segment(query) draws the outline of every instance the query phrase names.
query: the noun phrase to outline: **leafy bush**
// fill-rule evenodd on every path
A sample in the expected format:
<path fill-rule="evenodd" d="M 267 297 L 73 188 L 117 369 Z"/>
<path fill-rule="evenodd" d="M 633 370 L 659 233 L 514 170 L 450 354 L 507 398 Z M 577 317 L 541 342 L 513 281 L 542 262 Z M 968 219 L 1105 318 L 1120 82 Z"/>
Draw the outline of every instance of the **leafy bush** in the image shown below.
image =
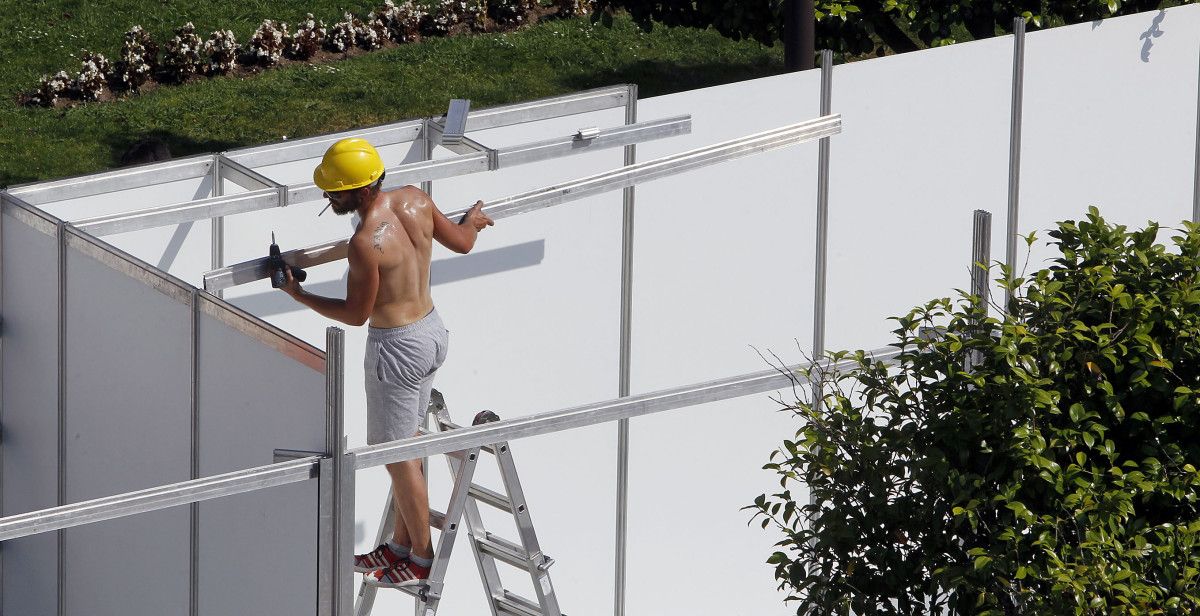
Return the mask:
<path fill-rule="evenodd" d="M 351 13 L 346 12 L 342 21 L 336 22 L 331 25 L 328 31 L 325 41 L 326 48 L 332 51 L 343 52 L 350 50 L 356 43 L 356 35 L 354 25 L 355 19 Z"/>
<path fill-rule="evenodd" d="M 388 29 L 388 35 L 391 40 L 400 43 L 410 42 L 416 39 L 420 31 L 420 25 L 425 16 L 425 11 L 414 4 L 411 0 L 407 0 L 398 6 L 390 0 L 385 0 L 384 4 L 374 11 L 378 19 L 382 20 Z"/>
<path fill-rule="evenodd" d="M 67 93 L 72 83 L 70 76 L 64 71 L 60 71 L 52 76 L 43 76 L 40 81 L 37 89 L 30 97 L 30 103 L 47 107 L 53 107 L 59 98 Z"/>
<path fill-rule="evenodd" d="M 536 0 L 487 0 L 487 8 L 488 16 L 498 23 L 503 24 L 522 24 L 536 5 Z"/>
<path fill-rule="evenodd" d="M 140 26 L 135 26 L 125 33 L 121 50 L 114 66 L 110 81 L 115 88 L 136 93 L 152 77 L 157 64 L 158 47 L 149 34 Z"/>
<path fill-rule="evenodd" d="M 1200 225 L 1186 222 L 1169 247 L 1157 243 L 1158 225 L 1135 231 L 1108 224 L 1093 207 L 1084 221 L 1060 223 L 1050 234 L 1060 254 L 1046 270 L 1005 283 L 1015 294 L 1006 317 L 992 319 L 977 297 L 934 300 L 897 319 L 898 362 L 890 367 L 860 352 L 831 355 L 844 368 L 825 372 L 822 404 L 801 400 L 789 407 L 805 425 L 772 456 L 767 468 L 779 474 L 782 492 L 760 496 L 748 510 L 785 535 L 770 559 L 780 585 L 798 605 L 797 614 L 930 613 L 947 606 L 960 614 L 1185 614 L 1200 611 L 1200 253 Z M 790 490 L 797 481 L 808 485 L 815 504 L 796 503 Z M 931 327 L 943 328 L 941 336 L 922 336 Z"/>
<path fill-rule="evenodd" d="M 273 66 L 279 62 L 282 57 L 285 46 L 285 40 L 289 38 L 287 23 L 265 19 L 256 30 L 246 45 L 245 53 L 248 63 L 268 67 Z"/>
<path fill-rule="evenodd" d="M 107 86 L 108 76 L 112 70 L 111 64 L 107 58 L 100 53 L 83 51 L 81 55 L 81 69 L 74 81 L 72 89 L 82 100 L 93 101 L 98 100 Z"/>
<path fill-rule="evenodd" d="M 388 28 L 386 22 L 373 12 L 368 15 L 366 20 L 354 19 L 352 23 L 354 28 L 358 45 L 363 48 L 369 50 L 377 49 L 383 46 L 388 39 Z"/>
<path fill-rule="evenodd" d="M 201 56 L 202 46 L 200 38 L 196 35 L 194 26 L 192 22 L 188 22 L 175 30 L 175 36 L 164 45 L 162 65 L 169 79 L 178 82 L 182 82 L 204 69 L 205 63 Z"/>
<path fill-rule="evenodd" d="M 314 20 L 313 13 L 307 13 L 304 21 L 298 24 L 295 33 L 285 41 L 285 55 L 293 59 L 304 60 L 310 59 L 322 47 L 326 34 L 326 28 L 323 22 Z"/>
<path fill-rule="evenodd" d="M 216 30 L 211 33 L 209 39 L 204 42 L 203 51 L 208 60 L 207 73 L 211 75 L 220 75 L 228 73 L 234 68 L 238 54 L 238 46 L 234 33 L 230 30 Z"/>

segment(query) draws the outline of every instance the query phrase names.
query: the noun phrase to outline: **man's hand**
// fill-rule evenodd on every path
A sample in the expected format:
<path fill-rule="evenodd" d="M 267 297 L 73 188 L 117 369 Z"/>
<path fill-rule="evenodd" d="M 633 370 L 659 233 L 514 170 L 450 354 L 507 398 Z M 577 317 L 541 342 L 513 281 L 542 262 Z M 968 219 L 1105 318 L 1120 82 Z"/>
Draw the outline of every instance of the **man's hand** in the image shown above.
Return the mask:
<path fill-rule="evenodd" d="M 286 278 L 286 284 L 281 289 L 291 297 L 296 298 L 304 292 L 298 281 L 297 282 L 293 275 L 290 266 L 284 265 L 283 268 Z"/>
<path fill-rule="evenodd" d="M 494 221 L 487 216 L 483 211 L 484 204 L 481 200 L 476 202 L 468 212 L 464 216 L 460 224 L 465 225 L 470 225 L 477 232 L 482 231 L 485 227 L 494 225 Z"/>

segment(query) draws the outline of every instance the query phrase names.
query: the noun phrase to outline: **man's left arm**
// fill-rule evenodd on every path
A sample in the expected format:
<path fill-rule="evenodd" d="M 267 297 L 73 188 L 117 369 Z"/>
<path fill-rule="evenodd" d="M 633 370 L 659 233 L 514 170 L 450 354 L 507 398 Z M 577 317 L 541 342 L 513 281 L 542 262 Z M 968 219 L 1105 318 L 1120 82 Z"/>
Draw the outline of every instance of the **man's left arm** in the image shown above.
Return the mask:
<path fill-rule="evenodd" d="M 367 322 L 372 312 L 379 284 L 378 257 L 376 252 L 367 248 L 366 243 L 355 237 L 350 241 L 348 248 L 349 276 L 348 274 L 346 299 L 331 298 L 307 293 L 293 277 L 289 268 L 285 269 L 288 282 L 282 289 L 296 300 L 324 316 L 354 326 L 360 326 Z"/>

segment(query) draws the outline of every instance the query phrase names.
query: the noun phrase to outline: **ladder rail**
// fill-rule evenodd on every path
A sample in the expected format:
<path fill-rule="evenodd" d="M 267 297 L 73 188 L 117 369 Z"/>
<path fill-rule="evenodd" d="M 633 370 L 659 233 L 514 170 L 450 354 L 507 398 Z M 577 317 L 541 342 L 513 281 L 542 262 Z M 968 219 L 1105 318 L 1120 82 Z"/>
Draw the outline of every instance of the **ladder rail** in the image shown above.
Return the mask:
<path fill-rule="evenodd" d="M 444 454 L 454 483 L 445 514 L 430 508 L 430 526 L 441 530 L 429 578 L 423 585 L 398 589 L 417 599 L 416 614 L 423 616 L 435 616 L 443 594 L 444 583 L 456 537 L 462 524 L 466 525 L 473 554 L 484 586 L 492 616 L 562 616 L 546 569 L 554 562 L 543 554 L 536 536 L 508 442 L 502 442 Z M 479 508 L 481 502 L 514 515 L 520 540 L 518 544 L 492 534 L 485 527 Z M 530 574 L 537 597 L 536 603 L 503 587 L 497 561 L 525 570 Z M 472 482 L 481 452 L 494 454 L 504 486 L 504 494 Z M 428 414 L 440 433 L 460 427 L 451 422 L 441 392 L 433 390 Z M 390 490 L 377 536 L 377 545 L 387 541 L 393 530 L 395 521 L 394 496 Z M 360 587 L 354 612 L 356 616 L 370 616 L 378 588 L 364 583 Z"/>

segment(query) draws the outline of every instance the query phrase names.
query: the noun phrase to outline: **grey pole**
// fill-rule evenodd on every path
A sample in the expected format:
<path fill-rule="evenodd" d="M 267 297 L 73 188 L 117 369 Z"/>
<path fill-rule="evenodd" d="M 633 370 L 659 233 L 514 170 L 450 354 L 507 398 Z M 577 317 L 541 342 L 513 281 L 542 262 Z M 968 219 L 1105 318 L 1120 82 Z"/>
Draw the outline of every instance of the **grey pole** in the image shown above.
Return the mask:
<path fill-rule="evenodd" d="M 319 555 L 324 566 L 319 566 L 319 593 L 329 600 L 327 613 L 323 607 L 320 613 L 332 616 L 348 616 L 353 613 L 353 574 L 352 565 L 354 510 L 354 466 L 352 456 L 347 456 L 344 417 L 344 331 L 336 327 L 328 327 L 326 333 L 326 431 L 325 448 L 330 460 L 322 466 L 319 481 L 323 484 L 319 489 L 322 499 L 319 516 L 323 529 L 319 534 Z"/>
<path fill-rule="evenodd" d="M 619 397 L 630 396 L 631 352 L 631 327 L 633 264 L 634 204 L 634 186 L 623 189 L 622 266 L 621 277 L 619 369 Z M 618 421 L 617 486 L 614 592 L 614 616 L 624 616 L 625 609 L 628 509 L 629 434 L 629 418 Z M 625 124 L 637 123 L 637 85 L 630 85 L 626 109 Z M 628 166 L 636 163 L 636 146 L 630 145 L 624 148 L 624 164 Z"/>
<path fill-rule="evenodd" d="M 1023 79 L 1025 28 L 1024 18 L 1014 18 L 1013 34 L 1014 38 L 1014 46 L 1010 138 L 1008 200 L 1006 235 L 1006 265 L 1009 269 L 1011 278 L 1015 277 L 1018 226 L 1022 107 L 1023 103 Z M 1011 291 L 1006 291 L 1005 300 L 1005 309 L 1007 310 L 1013 298 Z"/>
<path fill-rule="evenodd" d="M 66 222 L 60 221 L 57 227 L 58 253 L 58 295 L 57 299 L 58 321 L 58 368 L 57 409 L 58 419 L 57 430 L 58 434 L 57 457 L 58 468 L 57 479 L 57 499 L 60 506 L 66 504 L 66 442 L 65 427 L 66 405 L 65 395 L 66 389 L 66 341 L 67 313 L 66 304 L 67 282 L 67 243 Z M 60 616 L 65 615 L 65 595 L 64 591 L 65 569 L 65 531 L 60 529 L 57 533 L 57 611 Z"/>
<path fill-rule="evenodd" d="M 0 331 L 0 518 L 4 516 L 4 461 L 3 457 L 4 447 L 3 443 L 4 409 L 2 401 L 4 388 L 4 339 L 3 332 Z M 4 270 L 3 247 L 3 221 L 6 205 L 5 192 L 0 191 L 0 330 L 2 329 L 2 317 L 4 313 L 3 290 Z M 0 599 L 4 593 L 4 563 L 3 550 L 0 548 Z M 1 599 L 0 600 L 0 610 L 4 607 Z"/>
<path fill-rule="evenodd" d="M 211 262 L 213 270 L 224 267 L 224 232 L 223 217 L 219 216 L 212 219 L 211 224 Z M 220 156 L 214 156 L 210 172 L 211 182 L 211 196 L 216 197 L 223 196 L 223 185 L 222 164 Z M 220 289 L 215 292 L 216 297 L 223 297 L 223 293 Z"/>
<path fill-rule="evenodd" d="M 971 275 L 971 294 L 979 298 L 981 305 L 987 307 L 989 299 L 989 285 L 987 265 L 990 259 L 991 214 L 984 210 L 975 210 L 973 216 L 973 234 L 970 271 Z M 982 354 L 978 351 L 973 351 L 968 357 L 965 369 L 968 373 L 983 361 Z"/>
<path fill-rule="evenodd" d="M 190 479 L 199 479 L 199 444 L 198 440 L 199 428 L 198 408 L 199 386 L 199 334 L 200 318 L 198 289 L 193 289 L 190 296 L 191 308 L 191 347 L 190 370 L 191 383 L 190 400 Z M 191 616 L 197 616 L 199 612 L 198 591 L 199 587 L 198 570 L 199 539 L 198 524 L 199 503 L 192 503 L 189 508 L 189 549 L 190 557 L 189 580 L 189 612 Z"/>
<path fill-rule="evenodd" d="M 423 121 L 421 136 L 422 148 L 422 160 L 427 161 L 432 160 L 432 154 L 434 146 L 430 138 L 429 119 Z M 420 188 L 424 192 L 432 198 L 432 180 L 427 180 L 422 182 Z"/>
<path fill-rule="evenodd" d="M 1195 167 L 1194 176 L 1194 189 L 1192 222 L 1200 222 L 1200 80 L 1198 80 L 1197 93 L 1197 116 L 1196 139 L 1196 152 L 1194 162 Z M 1200 66 L 1200 61 L 1197 65 Z"/>
<path fill-rule="evenodd" d="M 820 361 L 825 352 L 825 330 L 828 214 L 830 151 L 830 137 L 824 137 L 819 140 L 818 161 L 818 174 L 814 296 L 813 361 Z M 831 49 L 821 50 L 821 72 L 820 115 L 825 116 L 831 114 L 831 102 L 833 58 Z M 822 398 L 822 389 L 820 375 L 813 382 L 813 404 L 819 406 Z"/>

